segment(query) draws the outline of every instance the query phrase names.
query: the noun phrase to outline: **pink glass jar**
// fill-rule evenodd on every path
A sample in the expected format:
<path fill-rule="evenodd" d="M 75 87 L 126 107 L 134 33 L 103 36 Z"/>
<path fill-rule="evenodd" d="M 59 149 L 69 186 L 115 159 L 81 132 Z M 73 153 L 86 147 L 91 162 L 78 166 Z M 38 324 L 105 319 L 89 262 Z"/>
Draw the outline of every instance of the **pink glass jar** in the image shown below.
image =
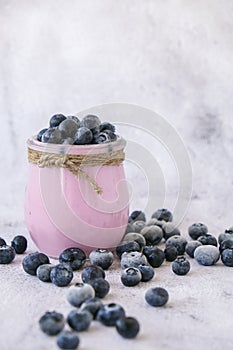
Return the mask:
<path fill-rule="evenodd" d="M 63 250 L 70 247 L 79 247 L 87 253 L 96 248 L 114 249 L 123 237 L 128 220 L 128 211 L 129 197 L 123 164 L 113 165 L 81 166 L 82 171 L 77 177 L 66 168 L 53 166 L 41 167 L 29 161 L 29 174 L 25 202 L 25 221 L 32 239 L 40 251 L 57 258 Z M 34 136 L 27 141 L 29 149 L 47 154 L 74 155 L 85 155 L 93 154 L 97 155 L 112 152 L 122 151 L 126 144 L 124 138 L 119 138 L 114 142 L 97 145 L 64 145 L 41 143 Z M 92 179 L 102 190 L 101 195 L 96 192 L 88 179 Z"/>

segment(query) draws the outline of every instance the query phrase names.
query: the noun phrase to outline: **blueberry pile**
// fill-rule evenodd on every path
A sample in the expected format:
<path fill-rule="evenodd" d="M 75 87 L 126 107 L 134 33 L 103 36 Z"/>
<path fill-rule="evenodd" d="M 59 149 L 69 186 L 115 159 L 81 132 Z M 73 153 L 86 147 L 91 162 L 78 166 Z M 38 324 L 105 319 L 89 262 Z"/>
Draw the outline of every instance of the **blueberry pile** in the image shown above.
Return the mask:
<path fill-rule="evenodd" d="M 0 236 L 0 264 L 8 264 L 12 262 L 15 258 L 16 254 L 22 254 L 26 251 L 27 247 L 27 240 L 24 236 L 20 235 L 16 235 L 11 242 L 11 246 L 7 245 L 6 241 L 2 238 Z"/>
<path fill-rule="evenodd" d="M 67 116 L 67 117 L 62 114 L 56 114 L 50 118 L 49 127 L 43 129 L 38 132 L 37 136 L 37 140 L 44 143 L 63 144 L 74 145 L 97 144 L 107 143 L 111 142 L 116 141 L 117 137 L 115 130 L 115 126 L 108 122 L 101 122 L 98 116 L 92 115 L 87 115 L 81 120 L 76 116 Z"/>

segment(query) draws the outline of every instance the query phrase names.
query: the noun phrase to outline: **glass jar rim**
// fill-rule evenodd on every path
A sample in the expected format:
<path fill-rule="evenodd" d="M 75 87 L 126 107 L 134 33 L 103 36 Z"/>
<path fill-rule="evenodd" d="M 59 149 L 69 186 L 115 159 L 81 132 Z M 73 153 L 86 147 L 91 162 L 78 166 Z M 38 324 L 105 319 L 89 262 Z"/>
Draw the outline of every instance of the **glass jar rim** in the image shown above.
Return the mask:
<path fill-rule="evenodd" d="M 126 145 L 126 141 L 122 136 L 117 136 L 117 140 L 112 142 L 105 143 L 99 144 L 74 145 L 64 144 L 60 144 L 44 143 L 37 140 L 37 136 L 34 135 L 28 139 L 27 142 L 28 147 L 38 151 L 49 153 L 62 154 L 75 154 L 100 153 L 111 152 L 124 149 Z"/>

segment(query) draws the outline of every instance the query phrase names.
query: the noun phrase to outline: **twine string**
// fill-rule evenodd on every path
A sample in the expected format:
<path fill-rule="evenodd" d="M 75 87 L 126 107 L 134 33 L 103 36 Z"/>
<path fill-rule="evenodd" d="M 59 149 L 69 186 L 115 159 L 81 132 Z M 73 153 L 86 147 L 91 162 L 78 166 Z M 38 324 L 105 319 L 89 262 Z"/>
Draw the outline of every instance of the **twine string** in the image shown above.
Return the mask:
<path fill-rule="evenodd" d="M 48 167 L 58 167 L 65 168 L 68 170 L 78 178 L 80 173 L 90 184 L 93 188 L 96 193 L 100 195 L 103 191 L 102 189 L 96 182 L 82 167 L 100 166 L 107 165 L 107 166 L 120 165 L 124 161 L 125 155 L 122 149 L 117 151 L 97 154 L 78 155 L 70 154 L 59 154 L 43 152 L 28 148 L 28 162 L 36 164 L 41 168 Z"/>

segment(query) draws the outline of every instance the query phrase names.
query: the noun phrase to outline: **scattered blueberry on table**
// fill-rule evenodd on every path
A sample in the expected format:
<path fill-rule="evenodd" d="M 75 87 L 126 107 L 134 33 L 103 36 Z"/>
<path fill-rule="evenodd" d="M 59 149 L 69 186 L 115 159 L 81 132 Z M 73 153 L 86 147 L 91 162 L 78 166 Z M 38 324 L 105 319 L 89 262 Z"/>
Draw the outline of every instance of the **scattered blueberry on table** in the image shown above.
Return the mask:
<path fill-rule="evenodd" d="M 115 303 L 111 303 L 105 305 L 99 309 L 96 319 L 102 323 L 106 326 L 115 326 L 118 319 L 125 317 L 125 312 L 124 308 L 120 305 Z"/>
<path fill-rule="evenodd" d="M 124 285 L 130 287 L 135 286 L 141 281 L 142 277 L 142 275 L 139 269 L 135 267 L 128 267 L 122 271 L 121 277 L 121 281 L 123 284 Z"/>
<path fill-rule="evenodd" d="M 116 329 L 119 334 L 123 337 L 127 339 L 131 339 L 136 337 L 140 329 L 140 326 L 138 322 L 135 318 L 131 317 L 123 317 L 125 318 L 121 318 L 116 321 Z"/>
<path fill-rule="evenodd" d="M 169 296 L 167 290 L 161 287 L 154 287 L 156 288 L 151 288 L 146 291 L 145 295 L 145 299 L 149 305 L 153 306 L 154 307 L 160 307 L 164 305 L 168 302 Z"/>
<path fill-rule="evenodd" d="M 57 344 L 60 349 L 69 350 L 74 350 L 78 348 L 80 341 L 78 336 L 75 332 L 71 331 L 64 331 L 60 333 L 57 338 Z"/>
<path fill-rule="evenodd" d="M 27 247 L 27 240 L 24 236 L 20 235 L 14 237 L 11 243 L 11 245 L 15 250 L 16 254 L 22 254 L 26 251 Z"/>
<path fill-rule="evenodd" d="M 3 245 L 1 246 L 0 247 L 0 264 L 8 264 L 12 262 L 14 260 L 16 253 L 13 247 L 7 245 Z"/>
<path fill-rule="evenodd" d="M 70 286 L 67 292 L 67 299 L 69 303 L 73 306 L 78 307 L 80 307 L 82 303 L 91 298 L 95 297 L 95 292 L 94 288 L 90 285 L 86 283 L 77 283 L 74 285 Z"/>
<path fill-rule="evenodd" d="M 190 262 L 183 256 L 179 256 L 181 257 L 177 257 L 177 259 L 173 261 L 172 266 L 172 270 L 175 274 L 180 275 L 186 275 L 190 270 Z"/>
<path fill-rule="evenodd" d="M 65 325 L 65 320 L 63 315 L 62 314 L 55 311 L 51 311 L 53 312 L 46 312 L 39 320 L 39 325 L 42 331 L 48 335 L 57 335 L 58 333 L 62 331 Z"/>
<path fill-rule="evenodd" d="M 89 327 L 93 318 L 93 316 L 89 311 L 85 310 L 79 311 L 75 310 L 71 310 L 73 311 L 70 311 L 67 317 L 67 321 L 69 325 L 73 330 L 78 331 L 78 332 L 87 330 Z"/>
<path fill-rule="evenodd" d="M 51 270 L 50 275 L 51 282 L 57 286 L 62 287 L 66 286 L 72 281 L 73 277 L 73 271 L 70 265 L 71 264 L 64 263 L 60 263 L 60 264 L 53 266 Z"/>
<path fill-rule="evenodd" d="M 93 250 L 89 255 L 90 263 L 94 265 L 100 266 L 103 270 L 107 270 L 112 264 L 114 260 L 114 256 L 112 252 L 106 249 L 95 249 L 97 250 Z"/>

